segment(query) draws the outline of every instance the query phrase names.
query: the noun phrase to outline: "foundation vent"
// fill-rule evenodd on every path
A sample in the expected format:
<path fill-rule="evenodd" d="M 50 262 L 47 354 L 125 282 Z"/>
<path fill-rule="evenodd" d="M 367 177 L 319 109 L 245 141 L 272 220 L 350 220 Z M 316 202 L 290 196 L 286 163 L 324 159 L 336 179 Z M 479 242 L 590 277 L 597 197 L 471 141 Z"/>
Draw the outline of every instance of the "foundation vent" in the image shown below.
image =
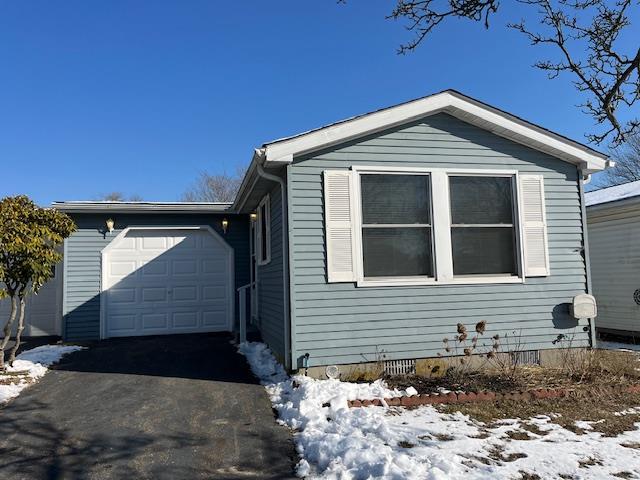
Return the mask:
<path fill-rule="evenodd" d="M 397 375 L 408 375 L 415 374 L 416 370 L 416 363 L 415 359 L 411 360 L 392 360 L 384 362 L 384 374 L 392 376 Z"/>
<path fill-rule="evenodd" d="M 540 365 L 540 350 L 528 350 L 530 351 L 510 352 L 509 354 L 512 360 L 518 365 Z"/>

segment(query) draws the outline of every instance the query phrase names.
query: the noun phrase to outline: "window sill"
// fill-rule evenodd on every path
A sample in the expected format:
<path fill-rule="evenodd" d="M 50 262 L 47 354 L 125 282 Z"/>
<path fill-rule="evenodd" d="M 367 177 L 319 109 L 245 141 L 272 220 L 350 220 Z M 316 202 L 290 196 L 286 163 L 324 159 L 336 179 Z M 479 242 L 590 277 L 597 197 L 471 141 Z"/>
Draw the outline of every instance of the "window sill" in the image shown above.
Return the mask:
<path fill-rule="evenodd" d="M 435 278 L 427 277 L 418 277 L 414 278 L 408 277 L 382 277 L 384 278 L 375 279 L 367 278 L 357 281 L 357 287 L 373 287 L 396 286 L 410 286 L 437 285 L 438 283 Z"/>
<path fill-rule="evenodd" d="M 269 259 L 265 261 L 260 261 L 256 262 L 256 265 L 259 266 L 265 266 L 271 263 L 271 259 Z"/>
<path fill-rule="evenodd" d="M 470 276 L 468 277 L 458 277 L 448 281 L 443 283 L 447 284 L 503 284 L 524 283 L 524 277 L 502 276 Z"/>
<path fill-rule="evenodd" d="M 484 277 L 481 276 L 477 277 L 461 277 L 447 280 L 438 281 L 433 278 L 418 278 L 414 279 L 406 278 L 386 278 L 378 280 L 366 279 L 356 281 L 357 287 L 391 287 L 430 286 L 453 285 L 471 285 L 494 284 L 511 284 L 524 283 L 524 278 L 520 277 Z"/>

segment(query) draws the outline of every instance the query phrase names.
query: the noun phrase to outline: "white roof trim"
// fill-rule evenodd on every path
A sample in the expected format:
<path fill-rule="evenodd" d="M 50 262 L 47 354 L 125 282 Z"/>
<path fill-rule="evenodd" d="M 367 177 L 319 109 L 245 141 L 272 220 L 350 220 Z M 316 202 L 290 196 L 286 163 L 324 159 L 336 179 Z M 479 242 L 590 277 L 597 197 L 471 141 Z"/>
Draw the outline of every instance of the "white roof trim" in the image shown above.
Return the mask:
<path fill-rule="evenodd" d="M 447 91 L 378 111 L 295 136 L 266 144 L 264 148 L 266 163 L 285 164 L 292 162 L 293 156 L 308 153 L 366 135 L 380 131 L 440 112 L 444 112 L 496 134 L 579 166 L 588 174 L 608 168 L 608 161 L 606 155 L 506 113 L 453 91 Z"/>
<path fill-rule="evenodd" d="M 142 212 L 153 213 L 172 213 L 195 212 L 205 213 L 226 212 L 230 210 L 232 203 L 212 202 L 134 202 L 90 201 L 64 201 L 62 202 L 52 202 L 52 208 L 65 212 L 73 213 L 96 212 L 107 212 L 130 213 Z"/>

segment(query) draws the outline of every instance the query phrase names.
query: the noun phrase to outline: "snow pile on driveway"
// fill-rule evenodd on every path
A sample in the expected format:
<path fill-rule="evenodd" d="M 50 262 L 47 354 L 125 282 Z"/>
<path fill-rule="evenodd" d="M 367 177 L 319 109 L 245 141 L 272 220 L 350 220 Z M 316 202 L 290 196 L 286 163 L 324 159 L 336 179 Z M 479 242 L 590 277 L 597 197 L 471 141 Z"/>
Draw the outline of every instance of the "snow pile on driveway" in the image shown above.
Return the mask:
<path fill-rule="evenodd" d="M 49 345 L 43 345 L 30 350 L 25 351 L 19 354 L 14 362 L 13 367 L 7 366 L 7 373 L 4 374 L 0 373 L 0 404 L 5 403 L 19 395 L 22 390 L 42 377 L 47 371 L 49 366 L 59 361 L 66 354 L 83 349 L 85 347 L 75 346 Z"/>
<path fill-rule="evenodd" d="M 622 472 L 630 479 L 640 475 L 640 434 L 638 430 L 613 437 L 604 437 L 598 432 L 575 433 L 560 427 L 547 415 L 524 420 L 506 420 L 489 427 L 460 413 L 444 414 L 429 406 L 413 409 L 376 407 L 348 408 L 346 400 L 387 397 L 401 395 L 401 391 L 388 389 L 383 382 L 356 384 L 334 380 L 316 380 L 298 375 L 289 378 L 263 343 L 242 343 L 239 348 L 266 389 L 279 416 L 279 422 L 293 429 L 297 450 L 301 457 L 296 472 L 301 477 L 331 479 L 476 479 L 521 478 L 528 474 L 546 478 L 609 478 Z"/>

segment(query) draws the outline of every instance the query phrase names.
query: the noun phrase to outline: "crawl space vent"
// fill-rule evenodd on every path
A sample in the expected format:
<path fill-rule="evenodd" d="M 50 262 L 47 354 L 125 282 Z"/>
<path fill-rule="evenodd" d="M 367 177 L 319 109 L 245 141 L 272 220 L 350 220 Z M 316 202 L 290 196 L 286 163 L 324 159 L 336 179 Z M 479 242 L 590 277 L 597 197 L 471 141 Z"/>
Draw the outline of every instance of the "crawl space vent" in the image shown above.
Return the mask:
<path fill-rule="evenodd" d="M 511 357 L 515 364 L 520 365 L 540 365 L 540 350 L 531 350 L 529 351 L 511 352 L 509 353 Z"/>
<path fill-rule="evenodd" d="M 392 360 L 384 362 L 384 373 L 387 375 L 406 375 L 415 374 L 416 368 L 416 364 L 415 359 L 411 360 Z"/>

